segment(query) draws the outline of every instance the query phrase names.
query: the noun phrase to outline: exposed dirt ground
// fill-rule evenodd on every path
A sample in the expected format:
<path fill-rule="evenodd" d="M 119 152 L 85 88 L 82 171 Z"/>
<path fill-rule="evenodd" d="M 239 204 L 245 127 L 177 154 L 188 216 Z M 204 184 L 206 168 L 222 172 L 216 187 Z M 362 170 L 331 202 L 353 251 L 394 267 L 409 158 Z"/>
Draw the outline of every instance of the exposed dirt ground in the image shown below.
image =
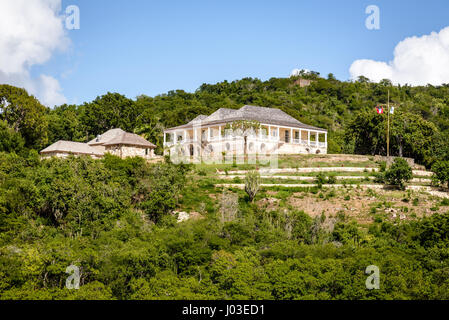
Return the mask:
<path fill-rule="evenodd" d="M 369 224 L 379 215 L 389 219 L 397 219 L 402 220 L 425 216 L 448 210 L 449 207 L 441 205 L 441 199 L 428 194 L 416 192 L 389 191 L 381 190 L 372 191 L 352 189 L 353 190 L 324 190 L 316 194 L 308 193 L 304 192 L 294 193 L 286 199 L 286 204 L 297 210 L 302 210 L 312 217 L 320 216 L 324 213 L 325 217 L 335 217 L 337 213 L 342 212 L 346 215 L 355 219 L 362 224 Z M 277 198 L 277 191 L 267 191 L 267 197 L 259 201 L 258 205 L 269 210 L 277 210 L 281 204 L 281 200 Z"/>

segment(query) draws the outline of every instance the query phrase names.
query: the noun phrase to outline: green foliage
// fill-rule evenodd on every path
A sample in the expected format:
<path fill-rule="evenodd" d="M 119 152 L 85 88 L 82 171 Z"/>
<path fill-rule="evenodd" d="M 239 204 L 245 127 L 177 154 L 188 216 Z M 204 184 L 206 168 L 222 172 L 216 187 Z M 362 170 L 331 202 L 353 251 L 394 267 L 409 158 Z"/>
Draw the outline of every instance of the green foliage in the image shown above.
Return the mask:
<path fill-rule="evenodd" d="M 314 183 L 318 185 L 318 188 L 322 188 L 323 184 L 335 184 L 337 181 L 335 175 L 331 175 L 327 176 L 323 173 L 321 172 L 316 175 Z"/>
<path fill-rule="evenodd" d="M 6 122 L 15 132 L 19 132 L 24 139 L 27 147 L 39 149 L 47 144 L 48 138 L 48 133 L 47 131 L 48 123 L 45 117 L 46 108 L 35 98 L 29 95 L 25 90 L 7 85 L 0 85 L 0 121 L 2 120 Z"/>
<path fill-rule="evenodd" d="M 395 159 L 391 167 L 386 171 L 385 176 L 386 182 L 387 180 L 389 184 L 397 186 L 404 191 L 405 187 L 405 184 L 412 179 L 413 173 L 411 168 L 405 159 L 401 158 L 395 158 Z"/>
<path fill-rule="evenodd" d="M 248 196 L 250 201 L 253 202 L 258 192 L 260 187 L 261 181 L 260 173 L 257 171 L 248 171 L 245 177 L 245 190 Z"/>
<path fill-rule="evenodd" d="M 438 246 L 439 247 L 446 247 L 449 243 L 449 214 L 436 214 L 429 217 L 424 218 L 418 226 L 416 235 L 414 238 L 423 246 L 427 248 Z"/>
<path fill-rule="evenodd" d="M 432 171 L 434 172 L 434 176 L 431 178 L 435 181 L 444 186 L 449 187 L 449 161 L 437 161 L 432 167 Z"/>
<path fill-rule="evenodd" d="M 231 190 L 234 197 L 219 207 L 217 199 L 222 193 L 204 173 L 193 174 L 188 166 L 168 163 L 152 165 L 139 158 L 121 159 L 109 155 L 100 161 L 87 158 L 39 160 L 37 149 L 59 139 L 85 141 L 113 127 L 143 134 L 161 147 L 162 128 L 183 124 L 200 114 L 209 114 L 221 107 L 236 108 L 249 104 L 279 108 L 303 122 L 328 129 L 330 151 L 385 154 L 385 118 L 374 113 L 373 106 L 386 101 L 386 89 L 391 88 L 393 103 L 401 101 L 401 110 L 392 119 L 392 154 L 415 157 L 418 163 L 429 165 L 438 160 L 434 167 L 441 183 L 447 183 L 448 137 L 449 87 L 393 87 L 387 80 L 377 84 L 363 78 L 353 82 L 339 82 L 331 76 L 323 80 L 317 73 L 302 74 L 313 81 L 311 86 L 302 89 L 294 83 L 298 78 L 261 80 L 249 78 L 212 85 L 203 84 L 194 94 L 179 90 L 155 97 L 141 96 L 134 100 L 112 93 L 80 106 L 62 106 L 51 109 L 45 108 L 21 89 L 1 85 L 0 101 L 0 299 L 242 299 L 421 299 L 449 299 L 448 213 L 402 221 L 391 221 L 378 209 L 392 205 L 380 202 L 372 210 L 375 222 L 369 226 L 357 224 L 341 211 L 334 217 L 318 216 L 312 219 L 304 212 L 291 209 L 288 200 L 295 192 L 321 194 L 325 200 L 334 197 L 336 192 L 304 187 L 286 190 L 278 188 L 279 210 L 269 210 L 243 200 L 244 190 Z M 410 170 L 399 159 L 386 173 L 391 183 L 406 183 Z M 365 290 L 366 266 L 378 265 L 382 273 L 380 290 Z M 81 289 L 72 291 L 65 288 L 66 267 L 73 264 L 79 266 L 81 273 Z M 174 210 L 195 211 L 201 215 L 199 219 L 178 223 L 170 213 Z M 230 208 L 235 212 L 224 218 L 219 212 Z M 252 183 L 249 189 L 255 198 L 258 183 Z M 332 178 L 320 175 L 321 184 L 330 183 Z M 441 213 L 445 205 L 442 201 L 435 206 Z M 419 200 L 408 195 L 414 205 L 419 205 Z M 261 182 L 255 173 L 250 180 Z"/>
<path fill-rule="evenodd" d="M 284 208 L 280 211 L 265 211 L 244 201 L 234 203 L 240 212 L 238 217 L 219 223 L 219 208 L 212 205 L 204 219 L 179 223 L 151 223 L 148 217 L 162 220 L 171 216 L 164 212 L 161 216 L 141 209 L 153 187 L 156 177 L 169 185 L 173 176 L 189 174 L 189 168 L 171 164 L 149 165 L 136 158 L 123 160 L 110 156 L 102 160 L 75 158 L 37 162 L 34 154 L 24 157 L 0 152 L 0 295 L 2 299 L 62 300 L 150 299 L 364 299 L 448 299 L 449 287 L 445 273 L 449 265 L 447 250 L 449 242 L 449 214 L 440 214 L 399 224 L 378 217 L 368 231 L 340 213 L 335 221 L 324 216 L 312 219 L 304 212 Z M 196 175 L 183 181 L 189 188 L 176 187 L 183 202 L 199 201 L 208 203 L 214 192 L 195 183 Z M 380 290 L 366 290 L 364 269 L 372 263 L 380 267 L 383 276 Z M 81 271 L 80 290 L 65 289 L 66 267 L 72 264 L 79 266 Z M 159 203 L 170 211 L 165 204 L 169 197 L 164 195 Z M 285 199 L 289 194 L 285 191 L 280 197 Z"/>
<path fill-rule="evenodd" d="M 329 175 L 327 179 L 327 183 L 330 184 L 335 184 L 337 181 L 336 177 L 333 175 Z"/>
<path fill-rule="evenodd" d="M 19 153 L 24 150 L 25 141 L 22 137 L 21 134 L 15 131 L 11 128 L 8 125 L 5 121 L 0 120 L 0 152 L 14 152 Z"/>
<path fill-rule="evenodd" d="M 142 179 L 137 196 L 142 201 L 139 207 L 148 215 L 150 219 L 156 223 L 160 221 L 162 217 L 168 215 L 175 209 L 179 199 L 180 191 L 184 188 L 186 181 L 186 175 L 190 169 L 190 167 L 182 163 L 178 165 L 170 163 L 158 164 L 152 167 L 148 173 L 148 176 Z"/>
<path fill-rule="evenodd" d="M 385 183 L 386 179 L 385 174 L 386 176 L 386 171 L 380 171 L 375 173 L 374 174 L 374 182 L 379 183 Z"/>
<path fill-rule="evenodd" d="M 358 245 L 360 241 L 361 235 L 360 231 L 356 223 L 355 222 L 349 223 L 338 222 L 335 226 L 334 230 L 332 234 L 334 240 L 340 242 L 344 244 L 351 244 Z"/>
<path fill-rule="evenodd" d="M 125 97 L 117 93 L 108 93 L 107 94 L 97 98 L 93 102 L 82 105 L 80 112 L 80 118 L 85 127 L 87 132 L 91 135 L 100 134 L 112 128 L 120 128 L 126 131 L 133 131 L 133 129 L 137 123 L 137 117 L 142 116 L 138 107 L 134 101 Z"/>
<path fill-rule="evenodd" d="M 321 190 L 322 187 L 324 183 L 325 184 L 327 180 L 326 181 L 326 177 L 324 173 L 320 172 L 321 173 L 318 173 L 315 179 L 315 182 Z"/>
<path fill-rule="evenodd" d="M 142 95 L 133 100 L 116 93 L 108 93 L 82 105 L 65 105 L 49 109 L 42 106 L 32 97 L 28 96 L 24 90 L 8 86 L 2 86 L 0 91 L 1 105 L 0 119 L 5 120 L 12 129 L 20 132 L 25 141 L 25 146 L 38 149 L 58 140 L 69 140 L 85 142 L 109 129 L 118 127 L 142 135 L 157 145 L 157 152 L 162 153 L 163 129 L 184 124 L 201 114 L 211 114 L 219 108 L 238 108 L 246 104 L 279 108 L 304 123 L 329 129 L 328 144 L 330 153 L 386 154 L 386 114 L 380 116 L 373 110 L 376 105 L 387 102 L 387 90 L 391 92 L 391 103 L 399 106 L 390 120 L 391 128 L 390 150 L 392 155 L 410 157 L 429 168 L 436 160 L 449 160 L 448 136 L 449 132 L 449 123 L 446 116 L 449 111 L 449 105 L 446 97 L 449 93 L 448 86 L 431 87 L 392 86 L 390 81 L 375 83 L 367 81 L 341 82 L 332 78 L 324 79 L 315 74 L 311 86 L 303 88 L 297 85 L 297 77 L 282 79 L 273 78 L 264 82 L 257 79 L 247 78 L 231 82 L 226 81 L 212 85 L 204 83 L 194 94 L 178 90 L 152 97 Z M 240 128 L 259 127 L 258 123 L 236 124 Z"/>

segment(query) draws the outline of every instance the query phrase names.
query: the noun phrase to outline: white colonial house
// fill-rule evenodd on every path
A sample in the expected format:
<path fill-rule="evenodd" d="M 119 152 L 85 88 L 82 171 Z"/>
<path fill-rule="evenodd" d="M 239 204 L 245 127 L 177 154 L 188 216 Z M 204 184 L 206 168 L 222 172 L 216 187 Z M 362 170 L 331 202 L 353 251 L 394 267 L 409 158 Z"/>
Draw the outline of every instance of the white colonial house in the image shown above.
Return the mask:
<path fill-rule="evenodd" d="M 201 115 L 184 125 L 164 130 L 164 148 L 180 147 L 184 156 L 193 156 L 202 154 L 205 150 L 209 153 L 222 153 L 235 152 L 235 141 L 244 141 L 243 134 L 229 134 L 228 126 L 236 121 L 254 121 L 260 124 L 260 129 L 247 136 L 246 147 L 249 153 L 270 153 L 275 152 L 279 154 L 327 154 L 327 130 L 304 124 L 278 109 L 246 105 L 240 109 L 233 109 L 221 108 L 209 116 Z"/>

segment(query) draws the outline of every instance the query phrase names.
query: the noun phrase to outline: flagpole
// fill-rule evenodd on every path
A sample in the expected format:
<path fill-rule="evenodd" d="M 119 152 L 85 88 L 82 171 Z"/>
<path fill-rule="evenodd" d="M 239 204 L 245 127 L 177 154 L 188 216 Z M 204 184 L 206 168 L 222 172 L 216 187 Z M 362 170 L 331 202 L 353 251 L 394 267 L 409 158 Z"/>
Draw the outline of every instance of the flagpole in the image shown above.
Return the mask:
<path fill-rule="evenodd" d="M 390 132 L 390 92 L 388 88 L 388 108 L 387 123 L 388 121 L 387 128 L 387 158 L 389 158 L 390 154 L 389 146 L 390 144 L 390 136 L 389 138 Z"/>

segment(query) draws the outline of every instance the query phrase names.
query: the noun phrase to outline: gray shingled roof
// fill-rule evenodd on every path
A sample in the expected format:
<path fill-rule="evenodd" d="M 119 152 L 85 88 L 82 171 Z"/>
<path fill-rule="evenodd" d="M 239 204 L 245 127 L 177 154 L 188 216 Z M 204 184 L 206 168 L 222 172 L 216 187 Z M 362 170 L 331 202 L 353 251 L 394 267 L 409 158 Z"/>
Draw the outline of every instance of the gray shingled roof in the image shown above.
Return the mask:
<path fill-rule="evenodd" d="M 328 130 L 304 124 L 289 115 L 283 111 L 279 109 L 254 106 L 247 105 L 239 109 L 232 109 L 222 108 L 205 118 L 201 118 L 201 125 L 212 125 L 222 123 L 227 123 L 239 120 L 257 121 L 261 123 L 307 129 L 323 131 L 327 131 Z M 188 123 L 188 124 L 173 128 L 167 130 L 191 128 L 193 126 L 194 122 L 198 117 L 197 118 Z"/>
<path fill-rule="evenodd" d="M 54 153 L 60 152 L 61 153 L 79 154 L 90 155 L 102 156 L 103 154 L 102 152 L 92 147 L 85 143 L 66 141 L 61 140 L 46 148 L 40 152 L 41 154 Z"/>
<path fill-rule="evenodd" d="M 200 115 L 198 116 L 188 123 L 189 124 L 193 124 L 191 125 L 201 122 L 207 118 L 209 117 L 205 115 Z"/>
<path fill-rule="evenodd" d="M 119 145 L 127 145 L 138 146 L 148 148 L 156 148 L 156 146 L 148 141 L 142 137 L 136 134 L 126 132 L 121 129 L 112 129 L 92 140 L 87 143 L 91 146 L 96 146 L 100 145 L 104 146 Z"/>
<path fill-rule="evenodd" d="M 104 146 L 119 145 L 127 145 L 144 147 L 149 148 L 156 148 L 156 146 L 148 141 L 142 137 L 136 134 L 125 132 L 122 134 L 118 135 L 107 142 L 103 144 Z"/>
<path fill-rule="evenodd" d="M 98 145 L 102 145 L 107 142 L 111 140 L 124 133 L 126 132 L 119 128 L 117 129 L 113 129 L 109 130 L 101 135 L 97 136 L 97 137 L 89 142 L 88 141 L 88 145 L 93 146 Z"/>

